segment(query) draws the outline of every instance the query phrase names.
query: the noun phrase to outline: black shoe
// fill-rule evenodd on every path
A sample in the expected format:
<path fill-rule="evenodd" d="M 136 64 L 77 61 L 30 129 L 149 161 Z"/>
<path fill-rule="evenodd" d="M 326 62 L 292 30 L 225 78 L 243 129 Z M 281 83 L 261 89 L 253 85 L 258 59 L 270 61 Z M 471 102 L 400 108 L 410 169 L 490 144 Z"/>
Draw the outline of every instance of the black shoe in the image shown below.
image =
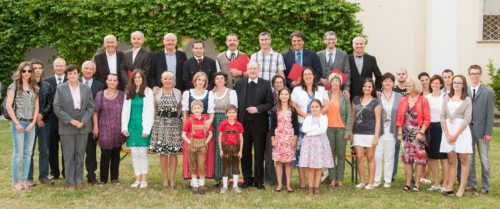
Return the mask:
<path fill-rule="evenodd" d="M 241 186 L 241 188 L 247 188 L 253 186 L 253 182 L 247 181 L 245 181 Z"/>
<path fill-rule="evenodd" d="M 257 184 L 256 188 L 260 190 L 265 190 L 265 188 L 263 184 Z"/>
<path fill-rule="evenodd" d="M 46 177 L 43 178 L 39 180 L 40 182 L 40 183 L 48 185 L 54 185 L 54 181 L 53 180 Z"/>

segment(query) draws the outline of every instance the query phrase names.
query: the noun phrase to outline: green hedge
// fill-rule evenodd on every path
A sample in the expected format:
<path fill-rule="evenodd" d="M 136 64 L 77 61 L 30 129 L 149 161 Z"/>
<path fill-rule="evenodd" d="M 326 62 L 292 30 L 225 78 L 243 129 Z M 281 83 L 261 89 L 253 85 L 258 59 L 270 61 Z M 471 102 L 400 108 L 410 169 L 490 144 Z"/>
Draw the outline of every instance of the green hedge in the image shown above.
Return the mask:
<path fill-rule="evenodd" d="M 291 45 L 289 35 L 296 30 L 304 31 L 306 38 L 306 49 L 319 50 L 325 48 L 321 37 L 326 30 L 333 30 L 339 35 L 338 47 L 350 51 L 350 40 L 357 35 L 362 34 L 362 25 L 354 15 L 361 10 L 359 5 L 341 0 L 238 0 L 234 1 L 216 0 L 172 0 L 150 1 L 128 0 L 28 0 L 20 1 L 0 0 L 0 50 L 0 81 L 9 84 L 11 73 L 24 58 L 24 54 L 29 47 L 42 47 L 47 45 L 58 50 L 58 56 L 64 57 L 68 63 L 80 63 L 91 58 L 102 45 L 105 34 L 113 34 L 122 42 L 128 42 L 132 31 L 139 30 L 145 33 L 145 46 L 154 51 L 162 49 L 162 37 L 168 32 L 173 32 L 179 37 L 206 39 L 212 36 L 218 49 L 222 51 L 225 47 L 225 36 L 232 31 L 240 36 L 240 49 L 251 54 L 259 49 L 257 33 L 268 31 L 273 35 L 273 48 L 277 50 L 287 49 Z"/>

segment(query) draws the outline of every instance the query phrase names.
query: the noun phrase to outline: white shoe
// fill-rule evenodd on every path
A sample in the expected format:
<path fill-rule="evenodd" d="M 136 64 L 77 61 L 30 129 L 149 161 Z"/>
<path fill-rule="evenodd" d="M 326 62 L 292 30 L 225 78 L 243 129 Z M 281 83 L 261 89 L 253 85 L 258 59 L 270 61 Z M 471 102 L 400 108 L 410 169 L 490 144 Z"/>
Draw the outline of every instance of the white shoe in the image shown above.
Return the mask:
<path fill-rule="evenodd" d="M 374 190 L 374 188 L 375 188 L 373 184 L 369 184 L 365 186 L 365 189 L 368 190 Z"/>
<path fill-rule="evenodd" d="M 129 186 L 132 188 L 138 188 L 140 186 L 141 182 L 139 181 L 135 181 L 134 183 Z"/>
<path fill-rule="evenodd" d="M 428 189 L 426 190 L 430 191 L 438 191 L 442 189 L 440 186 L 432 186 Z"/>
<path fill-rule="evenodd" d="M 387 182 L 385 183 L 384 184 L 384 188 L 390 188 L 391 187 L 391 183 Z"/>
<path fill-rule="evenodd" d="M 140 182 L 140 184 L 139 188 L 143 189 L 146 188 L 147 188 L 147 182 L 143 181 L 144 182 Z"/>
<path fill-rule="evenodd" d="M 365 186 L 365 184 L 363 183 L 359 183 L 359 184 L 355 186 L 355 188 L 359 188 L 358 189 L 366 187 Z"/>
<path fill-rule="evenodd" d="M 432 183 L 431 180 L 425 178 L 421 178 L 420 181 L 420 183 L 425 184 L 431 184 Z"/>
<path fill-rule="evenodd" d="M 376 188 L 378 188 L 380 186 L 381 182 L 379 181 L 375 181 L 373 186 Z"/>

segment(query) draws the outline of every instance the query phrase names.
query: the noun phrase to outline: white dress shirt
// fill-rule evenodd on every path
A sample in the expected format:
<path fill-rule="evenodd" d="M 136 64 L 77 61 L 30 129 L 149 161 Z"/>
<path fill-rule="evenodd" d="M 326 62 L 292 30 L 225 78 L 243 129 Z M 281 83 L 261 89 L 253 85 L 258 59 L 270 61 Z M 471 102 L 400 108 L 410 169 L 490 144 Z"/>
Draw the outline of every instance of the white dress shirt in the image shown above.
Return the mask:
<path fill-rule="evenodd" d="M 108 66 L 110 73 L 115 74 L 117 74 L 117 55 L 116 51 L 115 53 L 111 55 L 106 51 Z"/>

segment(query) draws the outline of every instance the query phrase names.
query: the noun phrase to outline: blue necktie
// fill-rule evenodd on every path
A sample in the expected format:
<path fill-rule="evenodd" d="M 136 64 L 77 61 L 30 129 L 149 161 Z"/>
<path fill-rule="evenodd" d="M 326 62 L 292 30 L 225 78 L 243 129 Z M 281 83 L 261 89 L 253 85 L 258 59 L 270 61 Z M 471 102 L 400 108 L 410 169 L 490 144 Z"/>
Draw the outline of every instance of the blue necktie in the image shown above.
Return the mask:
<path fill-rule="evenodd" d="M 301 66 L 302 66 L 302 59 L 301 52 L 296 52 L 295 59 L 296 63 Z"/>

